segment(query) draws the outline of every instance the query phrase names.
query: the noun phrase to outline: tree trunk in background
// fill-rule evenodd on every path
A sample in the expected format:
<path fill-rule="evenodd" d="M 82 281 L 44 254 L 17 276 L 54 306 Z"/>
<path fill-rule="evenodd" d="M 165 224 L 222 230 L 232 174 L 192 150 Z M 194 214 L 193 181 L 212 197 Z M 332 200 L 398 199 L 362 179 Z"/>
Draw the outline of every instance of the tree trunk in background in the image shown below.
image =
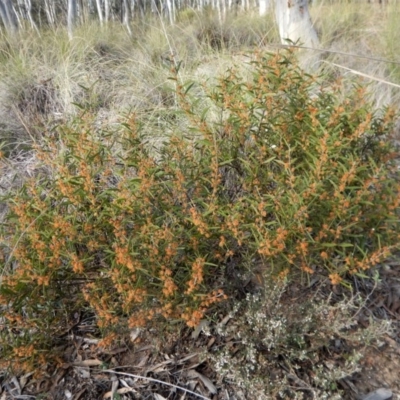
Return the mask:
<path fill-rule="evenodd" d="M 79 0 L 78 5 L 77 12 L 77 16 L 79 16 L 79 23 L 82 25 L 86 24 L 89 20 L 90 11 L 88 2 L 84 0 Z"/>
<path fill-rule="evenodd" d="M 31 0 L 24 0 L 24 4 L 25 8 L 26 16 L 30 23 L 32 28 L 36 29 L 38 32 L 38 29 L 32 17 L 32 12 L 31 14 L 32 7 Z"/>
<path fill-rule="evenodd" d="M 168 13 L 169 20 L 171 25 L 173 26 L 175 17 L 173 12 L 172 1 L 170 0 L 166 0 L 165 4 L 167 13 Z"/>
<path fill-rule="evenodd" d="M 103 25 L 103 16 L 101 0 L 96 0 L 96 5 L 99 19 L 100 23 L 100 25 Z"/>
<path fill-rule="evenodd" d="M 77 4 L 76 0 L 68 0 L 68 14 L 67 18 L 68 34 L 70 39 L 74 38 L 73 37 L 73 33 L 74 25 L 76 24 L 77 16 Z"/>
<path fill-rule="evenodd" d="M 45 11 L 48 23 L 51 27 L 54 27 L 55 23 L 54 16 L 52 10 L 52 6 L 53 2 L 50 0 L 46 0 L 44 1 L 45 5 Z"/>
<path fill-rule="evenodd" d="M 13 5 L 11 0 L 0 0 L 0 15 L 4 25 L 6 27 L 7 31 L 13 34 L 14 33 L 18 30 L 18 24 L 16 15 L 14 10 Z"/>
<path fill-rule="evenodd" d="M 282 43 L 287 44 L 291 42 L 300 42 L 303 46 L 314 48 L 318 47 L 319 43 L 318 37 L 313 25 L 311 19 L 308 9 L 308 0 L 276 0 L 276 18 L 279 28 L 279 32 Z"/>
<path fill-rule="evenodd" d="M 283 44 L 295 43 L 306 47 L 312 49 L 319 47 L 319 40 L 315 29 L 312 23 L 308 8 L 308 0 L 276 0 L 275 15 L 276 13 L 276 20 L 278 24 L 280 37 Z M 301 63 L 307 68 L 309 68 L 317 63 L 319 59 L 319 54 L 312 50 L 310 50 L 301 52 Z"/>
<path fill-rule="evenodd" d="M 259 15 L 261 16 L 265 16 L 268 12 L 270 8 L 271 4 L 270 0 L 259 0 Z"/>
<path fill-rule="evenodd" d="M 1 0 L 0 2 L 0 14 L 3 24 L 7 31 L 9 30 L 9 23 L 8 19 L 7 14 L 4 3 Z"/>
<path fill-rule="evenodd" d="M 104 15 L 106 23 L 109 21 L 110 5 L 109 0 L 104 0 Z"/>
<path fill-rule="evenodd" d="M 122 0 L 122 11 L 121 9 L 122 15 L 122 22 L 123 24 L 126 28 L 130 36 L 132 35 L 132 32 L 129 23 L 129 11 L 128 4 L 127 0 Z"/>

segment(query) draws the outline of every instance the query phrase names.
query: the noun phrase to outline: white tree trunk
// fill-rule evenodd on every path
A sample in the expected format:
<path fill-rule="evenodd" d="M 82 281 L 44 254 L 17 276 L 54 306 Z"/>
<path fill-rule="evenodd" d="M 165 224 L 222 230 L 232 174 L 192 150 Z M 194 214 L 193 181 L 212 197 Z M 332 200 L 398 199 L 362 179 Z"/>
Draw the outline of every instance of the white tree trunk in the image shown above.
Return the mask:
<path fill-rule="evenodd" d="M 124 26 L 125 26 L 127 30 L 129 35 L 132 36 L 132 32 L 130 26 L 129 19 L 130 21 L 129 14 L 128 4 L 127 0 L 123 0 L 122 5 L 122 22 Z"/>
<path fill-rule="evenodd" d="M 319 47 L 319 40 L 311 19 L 308 8 L 308 0 L 276 0 L 275 10 L 276 18 L 278 25 L 280 37 L 283 44 L 288 44 L 295 43 L 300 46 L 308 48 L 309 49 L 299 52 L 300 63 L 303 68 L 310 70 L 316 67 L 320 58 L 319 53 L 313 50 Z"/>
<path fill-rule="evenodd" d="M 166 2 L 165 4 L 169 19 L 171 25 L 175 24 L 174 23 L 174 15 L 172 5 L 172 1 L 170 0 L 166 0 Z"/>
<path fill-rule="evenodd" d="M 9 32 L 11 33 L 15 33 L 18 29 L 18 22 L 16 14 L 11 0 L 0 0 L 0 14 L 3 21 L 4 25 Z"/>
<path fill-rule="evenodd" d="M 278 24 L 280 37 L 283 44 L 288 44 L 291 42 L 301 44 L 307 47 L 315 48 L 319 46 L 319 42 L 317 34 L 312 23 L 308 8 L 308 0 L 276 0 L 276 19 Z"/>
<path fill-rule="evenodd" d="M 271 4 L 270 0 L 259 0 L 259 15 L 261 16 L 265 16 L 268 12 L 271 6 Z"/>
<path fill-rule="evenodd" d="M 55 23 L 54 13 L 52 11 L 52 6 L 53 2 L 48 0 L 44 0 L 45 6 L 45 10 L 48 23 L 51 27 L 54 27 Z"/>
<path fill-rule="evenodd" d="M 99 18 L 100 24 L 102 27 L 103 23 L 103 17 L 102 4 L 101 0 L 96 0 L 96 5 Z"/>
<path fill-rule="evenodd" d="M 108 22 L 109 20 L 110 9 L 110 5 L 109 0 L 104 0 L 104 8 L 105 14 L 104 12 L 105 17 L 105 21 Z"/>
<path fill-rule="evenodd" d="M 32 10 L 31 0 L 24 0 L 25 9 L 26 11 L 26 15 L 30 23 L 32 28 L 34 28 L 37 32 L 38 30 L 38 29 L 32 17 L 31 8 Z"/>
<path fill-rule="evenodd" d="M 74 38 L 73 37 L 73 33 L 74 25 L 76 24 L 77 14 L 77 5 L 76 0 L 68 0 L 68 14 L 67 18 L 68 34 L 70 39 Z"/>

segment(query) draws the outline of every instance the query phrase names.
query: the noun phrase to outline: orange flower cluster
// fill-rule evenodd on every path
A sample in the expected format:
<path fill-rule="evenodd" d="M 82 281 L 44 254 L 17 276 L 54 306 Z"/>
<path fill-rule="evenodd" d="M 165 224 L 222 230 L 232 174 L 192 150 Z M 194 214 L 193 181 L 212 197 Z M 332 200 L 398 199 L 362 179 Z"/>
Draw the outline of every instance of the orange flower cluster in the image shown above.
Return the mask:
<path fill-rule="evenodd" d="M 234 216 L 230 216 L 228 220 L 226 221 L 226 225 L 227 229 L 231 231 L 233 236 L 237 239 L 239 247 L 240 246 L 241 246 L 243 242 L 244 237 L 243 233 L 240 228 L 241 223 L 240 218 L 238 215 L 232 215 Z"/>
<path fill-rule="evenodd" d="M 150 321 L 151 321 L 154 316 L 154 311 L 152 310 L 147 310 L 143 309 L 141 310 L 135 311 L 130 317 L 128 321 L 128 324 L 129 328 L 143 327 Z"/>
<path fill-rule="evenodd" d="M 147 290 L 142 288 L 137 288 L 133 289 L 130 289 L 126 294 L 126 302 L 129 304 L 139 304 L 143 303 L 147 295 Z"/>
<path fill-rule="evenodd" d="M 341 283 L 342 281 L 342 279 L 338 273 L 332 273 L 334 274 L 330 274 L 329 277 L 332 285 L 337 285 Z"/>
<path fill-rule="evenodd" d="M 271 231 L 266 231 L 266 236 L 263 241 L 259 244 L 258 253 L 263 256 L 266 257 L 274 256 L 284 251 L 286 247 L 286 240 L 289 234 L 289 231 L 282 227 L 278 227 L 276 231 L 276 235 L 273 239 L 269 237 L 272 235 Z"/>
<path fill-rule="evenodd" d="M 218 289 L 213 291 L 202 300 L 199 306 L 195 309 L 188 307 L 184 310 L 186 311 L 181 314 L 181 317 L 186 323 L 188 327 L 196 327 L 200 322 L 211 305 L 216 303 L 227 299 L 227 297 L 224 293 L 222 289 Z"/>
<path fill-rule="evenodd" d="M 35 348 L 33 344 L 28 345 L 15 347 L 13 348 L 13 352 L 16 358 L 25 358 L 25 359 L 33 356 L 36 352 Z"/>
<path fill-rule="evenodd" d="M 175 294 L 178 289 L 177 285 L 175 283 L 172 278 L 172 270 L 163 266 L 160 271 L 160 278 L 163 284 L 163 288 L 162 291 L 164 295 L 166 298 L 171 297 Z"/>
<path fill-rule="evenodd" d="M 187 289 L 185 293 L 187 294 L 191 294 L 203 281 L 205 259 L 200 257 L 196 259 L 192 265 L 192 268 L 191 277 L 187 284 Z"/>
<path fill-rule="evenodd" d="M 130 254 L 128 247 L 115 244 L 112 246 L 114 247 L 115 257 L 117 264 L 127 267 L 130 271 L 135 272 L 138 264 L 133 260 Z"/>
<path fill-rule="evenodd" d="M 110 347 L 116 343 L 118 339 L 118 335 L 114 332 L 108 334 L 100 340 L 97 344 L 97 348 L 100 348 L 105 349 Z"/>
<path fill-rule="evenodd" d="M 81 274 L 84 272 L 84 265 L 83 263 L 76 254 L 72 254 L 71 257 L 71 262 L 74 273 Z"/>
<path fill-rule="evenodd" d="M 201 234 L 208 238 L 210 235 L 208 228 L 206 224 L 202 219 L 199 213 L 195 207 L 191 207 L 189 210 L 193 224 L 195 225 Z"/>

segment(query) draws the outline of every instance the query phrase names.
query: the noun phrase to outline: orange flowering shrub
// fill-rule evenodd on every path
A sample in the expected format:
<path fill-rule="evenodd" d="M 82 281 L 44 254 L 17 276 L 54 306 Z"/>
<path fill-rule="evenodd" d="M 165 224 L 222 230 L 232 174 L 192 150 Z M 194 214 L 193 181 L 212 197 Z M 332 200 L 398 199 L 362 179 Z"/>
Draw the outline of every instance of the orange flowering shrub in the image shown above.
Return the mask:
<path fill-rule="evenodd" d="M 97 316 L 97 324 L 111 338 L 112 332 L 145 325 L 154 319 L 183 320 L 191 327 L 195 327 L 211 307 L 232 294 L 225 270 L 234 258 L 237 275 L 245 270 L 244 265 L 260 260 L 281 277 L 297 268 L 311 274 L 317 270 L 326 272 L 334 285 L 342 282 L 345 275 L 362 272 L 385 258 L 399 245 L 397 213 L 400 199 L 392 153 L 388 141 L 395 114 L 389 109 L 374 112 L 365 99 L 365 91 L 359 86 L 344 97 L 341 84 L 325 86 L 323 79 L 303 74 L 290 53 L 258 56 L 251 66 L 252 79 L 245 79 L 232 69 L 207 92 L 209 115 L 190 95 L 190 88 L 177 83 L 177 97 L 189 128 L 179 125 L 159 150 L 151 148 L 151 136 L 133 115 L 118 132 L 94 130 L 91 117 L 83 113 L 72 125 L 61 127 L 52 137 L 35 147 L 42 169 L 6 198 L 9 211 L 2 227 L 0 243 L 4 258 L 0 297 L 2 320 L 0 343 L 3 354 L 10 359 L 36 357 L 54 346 L 68 330 L 75 312 L 88 309 Z"/>

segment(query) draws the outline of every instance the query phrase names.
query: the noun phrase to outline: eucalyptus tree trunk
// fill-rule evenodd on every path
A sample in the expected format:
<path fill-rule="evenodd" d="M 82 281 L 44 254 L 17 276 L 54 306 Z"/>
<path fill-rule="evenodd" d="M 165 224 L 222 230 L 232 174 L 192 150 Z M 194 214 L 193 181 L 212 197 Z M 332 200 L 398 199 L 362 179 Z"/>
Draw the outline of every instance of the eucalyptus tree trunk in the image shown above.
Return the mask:
<path fill-rule="evenodd" d="M 132 33 L 129 22 L 129 11 L 128 4 L 127 0 L 122 0 L 122 4 L 121 13 L 122 13 L 121 17 L 123 25 L 125 26 L 130 36 L 132 35 Z"/>
<path fill-rule="evenodd" d="M 109 1 L 111 0 L 104 0 L 104 18 L 107 24 L 108 20 L 109 22 L 110 10 L 110 3 Z"/>
<path fill-rule="evenodd" d="M 103 23 L 103 17 L 102 4 L 101 0 L 96 0 L 96 6 L 99 19 L 100 24 L 102 27 Z"/>
<path fill-rule="evenodd" d="M 77 4 L 76 0 L 68 0 L 68 13 L 67 20 L 68 34 L 70 39 L 74 38 L 73 37 L 73 30 L 76 23 L 77 17 Z"/>
<path fill-rule="evenodd" d="M 54 14 L 53 1 L 51 0 L 44 0 L 45 10 L 46 15 L 48 24 L 52 27 L 54 27 L 55 23 L 55 18 Z"/>
<path fill-rule="evenodd" d="M 1 0 L 0 3 L 0 14 L 3 24 L 7 31 L 11 31 L 11 28 L 10 23 L 8 19 L 8 17 L 4 3 Z"/>
<path fill-rule="evenodd" d="M 79 0 L 77 10 L 77 16 L 79 16 L 80 24 L 84 25 L 85 24 L 89 21 L 90 10 L 89 9 L 89 3 L 88 5 L 87 1 L 81 0 Z"/>
<path fill-rule="evenodd" d="M 135 5 L 135 0 L 130 0 L 130 4 L 129 5 L 131 12 L 131 19 L 133 19 L 135 14 L 135 10 L 136 12 L 135 8 L 136 4 Z"/>
<path fill-rule="evenodd" d="M 174 12 L 172 2 L 172 0 L 166 0 L 166 4 L 165 2 L 167 13 L 168 13 L 168 17 L 171 25 L 175 24 L 174 23 Z"/>
<path fill-rule="evenodd" d="M 265 16 L 268 12 L 271 6 L 271 4 L 270 0 L 259 0 L 259 15 L 261 16 Z"/>
<path fill-rule="evenodd" d="M 220 0 L 219 5 L 221 9 L 222 22 L 223 21 L 227 20 L 226 19 L 227 12 L 226 7 L 226 1 L 224 0 Z"/>
<path fill-rule="evenodd" d="M 308 0 L 276 0 L 276 18 L 279 28 L 279 32 L 282 43 L 287 44 L 291 42 L 303 44 L 304 46 L 314 48 L 318 47 L 319 43 L 318 36 L 312 23 L 308 8 Z"/>
<path fill-rule="evenodd" d="M 38 29 L 32 17 L 32 11 L 31 13 L 32 7 L 31 0 L 24 0 L 24 4 L 26 16 L 30 23 L 31 27 L 38 31 Z"/>
<path fill-rule="evenodd" d="M 319 60 L 319 54 L 312 50 L 319 47 L 319 40 L 311 19 L 308 8 L 308 0 L 276 0 L 275 10 L 276 18 L 278 25 L 281 42 L 284 44 L 296 43 L 307 48 L 309 50 L 300 52 L 300 60 L 302 65 L 307 69 L 311 67 L 315 67 Z"/>
<path fill-rule="evenodd" d="M 4 25 L 7 31 L 12 34 L 16 33 L 18 29 L 18 23 L 14 8 L 13 7 L 12 0 L 0 0 L 0 15 Z"/>

